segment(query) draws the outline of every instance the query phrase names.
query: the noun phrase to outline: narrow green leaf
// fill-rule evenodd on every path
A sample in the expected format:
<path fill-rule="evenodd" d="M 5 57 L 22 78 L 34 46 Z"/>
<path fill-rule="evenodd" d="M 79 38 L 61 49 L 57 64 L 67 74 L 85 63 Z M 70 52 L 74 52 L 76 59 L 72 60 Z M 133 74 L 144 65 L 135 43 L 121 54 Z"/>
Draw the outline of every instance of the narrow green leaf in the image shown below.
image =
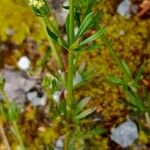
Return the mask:
<path fill-rule="evenodd" d="M 105 30 L 103 29 L 105 28 L 101 28 L 98 32 L 88 38 L 80 43 L 79 46 L 82 46 L 95 40 L 102 36 L 103 36 Z"/>
<path fill-rule="evenodd" d="M 89 51 L 96 50 L 101 48 L 101 45 L 99 44 L 92 44 L 94 45 L 90 45 L 87 49 L 87 51 Z"/>
<path fill-rule="evenodd" d="M 77 48 L 79 44 L 79 40 L 77 40 L 70 46 L 69 50 L 73 50 Z"/>
<path fill-rule="evenodd" d="M 89 13 L 85 18 L 80 26 L 76 36 L 78 38 L 82 36 L 85 32 L 86 30 L 87 32 L 87 30 L 90 26 L 91 25 L 94 18 L 94 14 L 93 13 Z"/>
<path fill-rule="evenodd" d="M 123 80 L 120 79 L 112 75 L 109 75 L 106 77 L 108 81 L 114 84 L 117 84 L 122 85 L 123 84 Z"/>
<path fill-rule="evenodd" d="M 97 50 L 101 48 L 101 45 L 97 44 L 92 44 L 90 45 L 85 47 L 85 48 L 81 46 L 75 49 L 73 50 L 77 52 L 81 52 L 88 51 Z"/>
<path fill-rule="evenodd" d="M 134 105 L 142 112 L 144 112 L 144 104 L 142 100 L 141 100 L 139 96 L 132 92 L 128 91 L 126 91 L 128 97 L 130 102 Z"/>
<path fill-rule="evenodd" d="M 75 115 L 81 111 L 88 103 L 90 101 L 90 97 L 85 97 L 87 98 L 82 99 L 75 107 L 73 115 Z"/>
<path fill-rule="evenodd" d="M 86 68 L 87 64 L 86 61 L 82 61 L 78 69 L 79 73 L 83 72 Z"/>
<path fill-rule="evenodd" d="M 80 120 L 81 119 L 82 119 L 94 112 L 96 109 L 97 108 L 92 108 L 94 109 L 88 109 L 84 111 L 78 115 L 75 116 L 74 119 L 75 122 Z"/>
<path fill-rule="evenodd" d="M 62 38 L 58 38 L 58 44 L 64 47 L 64 48 L 68 50 L 68 45 L 64 39 Z"/>
<path fill-rule="evenodd" d="M 79 12 L 75 12 L 75 16 L 78 28 L 79 26 L 80 28 L 81 23 L 80 14 Z"/>
<path fill-rule="evenodd" d="M 125 73 L 129 80 L 130 79 L 132 78 L 132 74 L 127 64 L 124 60 L 121 60 L 122 65 Z"/>
<path fill-rule="evenodd" d="M 54 41 L 58 43 L 58 38 L 60 38 L 47 27 L 46 28 L 47 32 L 50 38 L 54 40 Z"/>

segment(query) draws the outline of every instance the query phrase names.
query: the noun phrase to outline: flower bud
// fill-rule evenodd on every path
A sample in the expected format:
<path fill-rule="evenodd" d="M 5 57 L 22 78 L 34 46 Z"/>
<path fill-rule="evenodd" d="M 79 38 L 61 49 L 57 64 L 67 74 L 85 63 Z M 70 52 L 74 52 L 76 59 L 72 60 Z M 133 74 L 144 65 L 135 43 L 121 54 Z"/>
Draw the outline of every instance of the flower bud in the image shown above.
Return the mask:
<path fill-rule="evenodd" d="M 36 15 L 43 17 L 44 16 L 48 15 L 49 11 L 48 2 L 47 0 L 29 0 L 29 7 L 30 5 L 33 9 Z"/>

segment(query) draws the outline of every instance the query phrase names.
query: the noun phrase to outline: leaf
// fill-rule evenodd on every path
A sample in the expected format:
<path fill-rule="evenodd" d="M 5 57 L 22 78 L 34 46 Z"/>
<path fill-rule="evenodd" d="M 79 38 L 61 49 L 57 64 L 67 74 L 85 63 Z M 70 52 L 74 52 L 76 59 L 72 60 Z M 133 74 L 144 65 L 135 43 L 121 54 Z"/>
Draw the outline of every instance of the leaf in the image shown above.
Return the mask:
<path fill-rule="evenodd" d="M 64 47 L 64 48 L 68 50 L 68 45 L 64 39 L 62 38 L 58 38 L 58 44 Z"/>
<path fill-rule="evenodd" d="M 101 48 L 101 45 L 99 44 L 93 44 L 86 49 L 87 51 L 96 50 Z"/>
<path fill-rule="evenodd" d="M 80 15 L 79 12 L 75 12 L 75 19 L 77 23 L 77 26 L 80 27 L 81 23 Z"/>
<path fill-rule="evenodd" d="M 123 80 L 120 79 L 112 75 L 110 75 L 106 77 L 108 81 L 109 80 L 111 83 L 116 84 L 122 85 L 123 84 Z"/>
<path fill-rule="evenodd" d="M 68 45 L 67 44 L 63 39 L 59 37 L 47 27 L 46 28 L 47 32 L 50 38 L 53 40 L 58 44 L 62 46 L 66 49 L 68 49 Z"/>
<path fill-rule="evenodd" d="M 73 115 L 74 115 L 74 116 L 78 113 L 87 105 L 90 100 L 90 97 L 85 97 L 87 98 L 82 99 L 75 107 Z"/>
<path fill-rule="evenodd" d="M 126 75 L 128 78 L 129 79 L 133 78 L 132 77 L 132 74 L 128 66 L 124 60 L 121 60 L 122 66 L 124 70 Z"/>
<path fill-rule="evenodd" d="M 141 112 L 144 112 L 145 107 L 144 109 L 144 104 L 142 100 L 141 100 L 139 96 L 132 92 L 128 91 L 126 91 L 128 97 L 131 103 L 137 107 Z"/>
<path fill-rule="evenodd" d="M 98 32 L 88 38 L 80 43 L 79 46 L 82 46 L 95 40 L 102 36 L 103 36 L 105 30 L 103 29 L 105 28 L 101 28 Z"/>
<path fill-rule="evenodd" d="M 138 84 L 137 82 L 133 80 L 134 81 L 128 82 L 128 85 L 135 94 L 137 92 Z"/>
<path fill-rule="evenodd" d="M 83 72 L 86 67 L 87 64 L 86 61 L 82 61 L 80 65 L 78 70 L 79 72 L 79 73 Z"/>
<path fill-rule="evenodd" d="M 83 80 L 87 81 L 88 80 L 92 78 L 96 72 L 96 68 L 92 68 L 88 69 L 82 72 L 82 74 L 81 74 L 83 78 Z"/>
<path fill-rule="evenodd" d="M 18 106 L 17 107 L 15 103 L 11 102 L 9 107 L 8 114 L 8 118 L 10 121 L 14 121 L 17 120 L 21 111 L 21 110 Z"/>
<path fill-rule="evenodd" d="M 101 48 L 101 45 L 97 44 L 90 44 L 90 45 L 85 47 L 85 48 L 81 46 L 75 49 L 73 49 L 77 52 L 81 52 L 88 51 L 97 50 Z"/>
<path fill-rule="evenodd" d="M 60 38 L 47 27 L 46 28 L 47 32 L 50 38 L 54 40 L 54 41 L 58 43 L 58 38 Z"/>
<path fill-rule="evenodd" d="M 66 117 L 67 116 L 67 112 L 66 103 L 64 102 L 60 102 L 62 103 L 54 103 L 57 105 L 60 115 L 64 115 Z"/>
<path fill-rule="evenodd" d="M 82 112 L 78 115 L 77 115 L 72 119 L 76 122 L 79 121 L 79 120 L 84 118 L 92 113 L 97 109 L 95 108 L 91 109 L 88 109 Z"/>
<path fill-rule="evenodd" d="M 90 26 L 91 25 L 94 18 L 94 14 L 93 13 L 89 13 L 84 19 L 81 25 L 80 26 L 76 36 L 78 38 L 82 36 L 85 32 L 86 30 L 87 32 L 87 30 Z"/>

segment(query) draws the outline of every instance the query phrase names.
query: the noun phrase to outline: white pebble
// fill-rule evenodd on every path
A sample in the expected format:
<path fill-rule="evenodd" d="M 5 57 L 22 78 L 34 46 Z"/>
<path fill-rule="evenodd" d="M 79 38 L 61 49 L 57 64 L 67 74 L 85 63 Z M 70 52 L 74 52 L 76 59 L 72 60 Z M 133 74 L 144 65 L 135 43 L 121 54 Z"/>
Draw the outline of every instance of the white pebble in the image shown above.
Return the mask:
<path fill-rule="evenodd" d="M 117 9 L 117 13 L 121 15 L 122 16 L 126 17 L 128 20 L 131 16 L 131 4 L 132 6 L 131 0 L 125 0 L 123 1 L 119 4 L 119 5 Z"/>
<path fill-rule="evenodd" d="M 43 97 L 38 97 L 38 95 L 37 91 L 32 91 L 34 92 L 28 92 L 27 94 L 27 98 L 33 105 L 34 106 L 45 106 L 46 102 L 46 98 L 47 100 L 46 95 L 41 96 Z"/>
<path fill-rule="evenodd" d="M 17 64 L 17 66 L 18 66 L 20 70 L 24 70 L 24 71 L 28 70 L 30 65 L 30 61 L 27 56 L 22 56 L 19 60 Z"/>
<path fill-rule="evenodd" d="M 118 128 L 112 129 L 111 139 L 115 142 L 119 144 L 122 148 L 125 148 L 132 144 L 138 137 L 138 130 L 137 125 L 133 121 L 129 119 L 129 120 L 126 121 L 117 127 Z"/>

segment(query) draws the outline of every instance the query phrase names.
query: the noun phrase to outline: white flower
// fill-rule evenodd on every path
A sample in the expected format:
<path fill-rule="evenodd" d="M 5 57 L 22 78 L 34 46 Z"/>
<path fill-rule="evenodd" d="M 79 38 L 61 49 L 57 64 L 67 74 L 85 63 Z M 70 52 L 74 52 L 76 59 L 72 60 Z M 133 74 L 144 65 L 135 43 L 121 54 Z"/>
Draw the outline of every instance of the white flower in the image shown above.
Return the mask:
<path fill-rule="evenodd" d="M 30 59 L 29 61 L 28 57 L 24 56 L 22 56 L 19 60 L 17 64 L 17 66 L 18 66 L 20 70 L 24 70 L 25 71 L 29 68 L 30 64 Z"/>
<path fill-rule="evenodd" d="M 35 7 L 39 9 L 43 7 L 45 4 L 43 0 L 29 0 L 29 6 Z"/>

